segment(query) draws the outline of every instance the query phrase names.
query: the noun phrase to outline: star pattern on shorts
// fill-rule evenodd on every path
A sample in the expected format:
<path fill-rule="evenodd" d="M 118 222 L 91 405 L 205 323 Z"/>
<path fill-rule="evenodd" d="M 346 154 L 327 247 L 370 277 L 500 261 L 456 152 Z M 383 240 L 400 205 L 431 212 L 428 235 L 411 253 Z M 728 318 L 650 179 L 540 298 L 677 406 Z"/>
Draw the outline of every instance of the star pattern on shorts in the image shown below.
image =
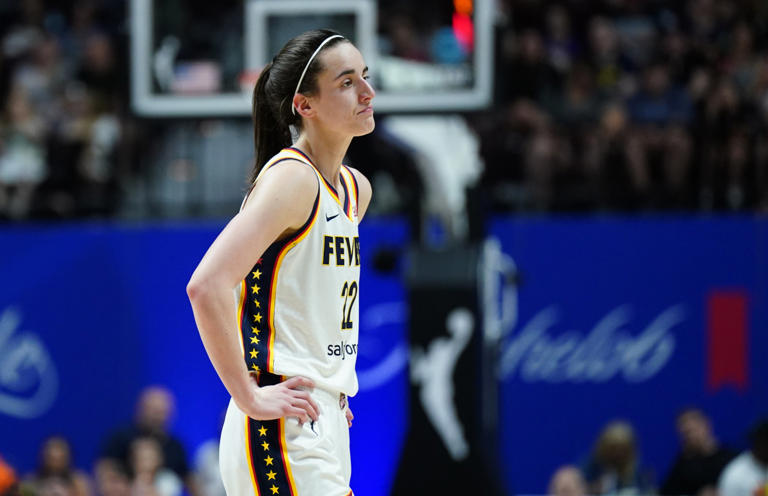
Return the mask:
<path fill-rule="evenodd" d="M 271 466 L 273 463 L 273 459 L 272 457 L 268 455 L 264 460 L 267 466 Z"/>
<path fill-rule="evenodd" d="M 266 436 L 267 432 L 267 431 L 266 427 L 263 426 L 258 429 L 258 430 L 260 437 Z"/>
<path fill-rule="evenodd" d="M 279 494 L 279 488 L 274 485 L 272 485 L 270 489 L 271 490 L 273 495 L 275 494 Z"/>
<path fill-rule="evenodd" d="M 265 440 L 261 445 L 263 447 L 264 451 L 268 451 L 269 447 L 269 442 L 268 444 Z"/>
<path fill-rule="evenodd" d="M 277 475 L 275 472 L 270 470 L 271 471 L 267 473 L 268 480 L 275 480 L 275 476 Z"/>

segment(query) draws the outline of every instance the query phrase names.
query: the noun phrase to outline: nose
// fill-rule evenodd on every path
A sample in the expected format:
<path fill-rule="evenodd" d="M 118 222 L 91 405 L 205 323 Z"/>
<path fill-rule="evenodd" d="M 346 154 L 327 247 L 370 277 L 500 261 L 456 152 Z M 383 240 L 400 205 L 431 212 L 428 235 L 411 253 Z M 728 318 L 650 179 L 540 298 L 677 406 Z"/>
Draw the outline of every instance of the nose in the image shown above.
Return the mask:
<path fill-rule="evenodd" d="M 369 81 L 371 80 L 362 79 L 362 85 L 360 94 L 360 98 L 362 102 L 367 103 L 371 101 L 375 96 L 376 93 Z"/>

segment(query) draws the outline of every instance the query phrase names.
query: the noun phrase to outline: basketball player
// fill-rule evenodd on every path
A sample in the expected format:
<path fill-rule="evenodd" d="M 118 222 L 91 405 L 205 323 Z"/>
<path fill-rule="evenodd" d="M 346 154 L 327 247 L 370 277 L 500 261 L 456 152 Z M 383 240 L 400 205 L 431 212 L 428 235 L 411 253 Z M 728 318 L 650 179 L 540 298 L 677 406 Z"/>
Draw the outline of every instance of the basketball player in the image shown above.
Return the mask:
<path fill-rule="evenodd" d="M 262 71 L 254 91 L 253 112 L 257 163 L 252 186 L 240 210 L 214 242 L 195 271 L 187 288 L 203 344 L 218 374 L 232 397 L 221 436 L 220 464 L 227 495 L 339 496 L 352 495 L 348 429 L 353 418 L 346 401 L 358 388 L 354 367 L 358 348 L 358 290 L 360 267 L 358 226 L 372 195 L 370 183 L 359 171 L 341 165 L 351 138 L 372 132 L 374 125 L 372 102 L 375 93 L 368 81 L 367 67 L 359 51 L 345 38 L 331 30 L 314 30 L 290 40 Z M 289 125 L 298 131 L 298 139 L 292 144 Z"/>

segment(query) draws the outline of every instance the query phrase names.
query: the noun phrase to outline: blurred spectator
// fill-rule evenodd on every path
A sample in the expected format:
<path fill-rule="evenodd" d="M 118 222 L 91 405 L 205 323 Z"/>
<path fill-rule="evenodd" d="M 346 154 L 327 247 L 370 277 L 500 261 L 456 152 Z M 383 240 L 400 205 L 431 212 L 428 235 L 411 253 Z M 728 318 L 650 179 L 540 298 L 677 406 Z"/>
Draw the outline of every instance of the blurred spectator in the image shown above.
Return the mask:
<path fill-rule="evenodd" d="M 592 454 L 585 466 L 583 471 L 589 487 L 589 494 L 600 495 L 615 494 L 626 491 L 642 494 L 650 494 L 654 489 L 648 473 L 640 465 L 634 431 L 631 425 L 622 421 L 615 421 L 608 424 L 599 435 Z"/>
<path fill-rule="evenodd" d="M 153 386 L 145 389 L 140 394 L 134 423 L 115 432 L 108 437 L 101 454 L 102 458 L 111 458 L 119 461 L 130 467 L 132 459 L 131 448 L 134 441 L 138 439 L 151 438 L 157 442 L 161 450 L 160 462 L 162 467 L 170 469 L 188 486 L 188 490 L 194 494 L 194 483 L 189 476 L 187 455 L 182 443 L 169 432 L 170 421 L 174 410 L 174 399 L 172 393 L 163 387 Z M 144 443 L 139 446 L 140 454 L 152 451 Z M 136 461 L 142 461 L 139 456 Z"/>
<path fill-rule="evenodd" d="M 590 144 L 589 156 L 598 177 L 599 205 L 606 208 L 624 210 L 635 208 L 641 201 L 638 193 L 633 186 L 626 144 L 629 131 L 628 118 L 622 105 L 614 103 L 606 107 L 601 116 L 599 126 Z"/>
<path fill-rule="evenodd" d="M 194 459 L 194 469 L 196 481 L 200 496 L 226 496 L 226 492 L 223 483 L 219 466 L 219 438 L 211 439 L 203 443 L 196 451 Z"/>
<path fill-rule="evenodd" d="M 718 486 L 720 496 L 754 496 L 768 494 L 768 417 L 758 422 L 750 434 L 751 449 L 742 453 L 726 466 L 720 478 Z"/>
<path fill-rule="evenodd" d="M 46 439 L 43 443 L 40 452 L 38 466 L 35 472 L 26 478 L 25 484 L 42 493 L 45 485 L 53 479 L 54 481 L 48 491 L 55 492 L 66 489 L 67 493 L 76 496 L 91 496 L 91 483 L 86 473 L 73 467 L 71 448 L 69 442 L 61 436 L 53 436 Z"/>
<path fill-rule="evenodd" d="M 414 25 L 411 17 L 405 13 L 392 16 L 386 26 L 389 44 L 388 51 L 392 56 L 409 60 L 423 62 L 428 62 L 430 59 L 425 40 L 420 37 L 419 33 Z"/>
<path fill-rule="evenodd" d="M 0 455 L 0 496 L 16 496 L 18 493 L 18 483 L 15 472 L 12 467 L 7 464 Z"/>
<path fill-rule="evenodd" d="M 646 196 L 651 206 L 676 207 L 688 207 L 692 201 L 693 191 L 689 179 L 689 170 L 691 150 L 691 139 L 686 127 L 691 118 L 692 108 L 689 96 L 682 89 L 674 87 L 671 83 L 668 69 L 663 63 L 657 62 L 648 67 L 644 74 L 643 89 L 627 101 L 628 114 L 635 126 L 627 141 L 629 163 L 633 187 L 640 194 Z M 660 171 L 653 164 L 660 164 Z"/>
<path fill-rule="evenodd" d="M 558 469 L 553 476 L 549 484 L 548 493 L 551 496 L 586 496 L 587 492 L 587 488 L 586 483 L 582 474 L 578 468 L 571 466 L 565 466 Z"/>
<path fill-rule="evenodd" d="M 49 33 L 45 33 L 41 40 L 34 46 L 30 57 L 19 64 L 15 69 L 13 76 L 13 85 L 22 88 L 28 97 L 35 113 L 44 121 L 46 128 L 50 126 L 61 114 L 60 97 L 66 82 L 71 79 L 71 67 L 68 67 L 60 51 L 60 47 L 57 39 Z"/>
<path fill-rule="evenodd" d="M 578 41 L 572 32 L 570 16 L 567 9 L 563 5 L 555 4 L 549 7 L 546 14 L 546 40 L 545 40 L 547 55 L 550 64 L 561 76 L 567 74 L 573 63 L 580 53 L 580 46 Z"/>
<path fill-rule="evenodd" d="M 73 480 L 70 478 L 56 475 L 45 478 L 36 487 L 33 493 L 37 496 L 76 496 L 77 492 Z"/>
<path fill-rule="evenodd" d="M 589 62 L 595 73 L 597 86 L 601 93 L 607 97 L 614 98 L 624 96 L 634 91 L 635 81 L 631 74 L 631 64 L 621 51 L 617 32 L 614 24 L 610 19 L 600 16 L 596 16 L 590 20 L 588 37 L 589 43 Z"/>
<path fill-rule="evenodd" d="M 661 495 L 701 495 L 710 494 L 716 490 L 718 480 L 723 469 L 735 455 L 733 451 L 720 445 L 712 430 L 709 418 L 700 410 L 693 408 L 682 411 L 677 419 L 677 428 L 681 443 L 681 449 L 660 490 Z"/>
<path fill-rule="evenodd" d="M 516 37 L 511 54 L 511 58 L 499 67 L 500 74 L 498 74 L 503 102 L 513 102 L 520 98 L 538 102 L 551 91 L 555 91 L 560 82 L 555 71 L 548 61 L 543 39 L 538 31 L 531 29 L 527 29 Z"/>
<path fill-rule="evenodd" d="M 98 496 L 129 496 L 130 492 L 130 478 L 124 465 L 115 459 L 103 458 L 97 462 L 94 468 L 94 476 L 96 488 L 96 492 Z"/>
<path fill-rule="evenodd" d="M 25 218 L 29 216 L 35 191 L 46 175 L 46 167 L 44 142 L 45 136 L 45 124 L 31 104 L 25 89 L 20 86 L 15 86 L 8 99 L 0 127 L 0 215 L 16 219 Z"/>
<path fill-rule="evenodd" d="M 140 437 L 132 440 L 129 451 L 129 468 L 132 476 L 130 490 L 130 496 L 180 496 L 182 492 L 182 481 L 174 472 L 163 467 L 163 452 L 160 445 L 154 437 Z"/>

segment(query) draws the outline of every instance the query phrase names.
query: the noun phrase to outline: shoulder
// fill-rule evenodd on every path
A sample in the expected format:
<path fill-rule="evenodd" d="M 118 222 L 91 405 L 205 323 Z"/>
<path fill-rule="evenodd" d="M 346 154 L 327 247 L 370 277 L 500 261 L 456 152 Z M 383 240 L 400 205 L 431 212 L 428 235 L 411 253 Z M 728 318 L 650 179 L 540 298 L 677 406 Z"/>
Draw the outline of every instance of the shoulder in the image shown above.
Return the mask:
<path fill-rule="evenodd" d="M 357 169 L 349 166 L 345 166 L 352 174 L 357 183 L 358 187 L 360 191 L 367 190 L 370 192 L 372 190 L 371 183 L 364 174 Z"/>
<path fill-rule="evenodd" d="M 732 486 L 738 484 L 747 475 L 750 470 L 750 461 L 747 454 L 741 454 L 734 459 L 724 468 L 719 481 L 719 485 L 721 489 L 728 489 Z"/>
<path fill-rule="evenodd" d="M 314 201 L 315 196 L 318 189 L 318 179 L 311 166 L 297 159 L 285 159 L 271 166 L 260 174 L 249 193 L 246 205 L 252 204 L 257 197 L 266 195 L 280 193 L 280 197 L 293 197 L 294 199 L 308 197 L 308 201 Z"/>
<path fill-rule="evenodd" d="M 310 189 L 316 189 L 317 183 L 317 177 L 311 165 L 294 158 L 287 158 L 277 161 L 271 165 L 261 174 L 256 182 L 256 186 L 260 183 L 270 183 L 281 182 L 283 186 L 291 185 L 297 187 L 310 187 Z"/>

